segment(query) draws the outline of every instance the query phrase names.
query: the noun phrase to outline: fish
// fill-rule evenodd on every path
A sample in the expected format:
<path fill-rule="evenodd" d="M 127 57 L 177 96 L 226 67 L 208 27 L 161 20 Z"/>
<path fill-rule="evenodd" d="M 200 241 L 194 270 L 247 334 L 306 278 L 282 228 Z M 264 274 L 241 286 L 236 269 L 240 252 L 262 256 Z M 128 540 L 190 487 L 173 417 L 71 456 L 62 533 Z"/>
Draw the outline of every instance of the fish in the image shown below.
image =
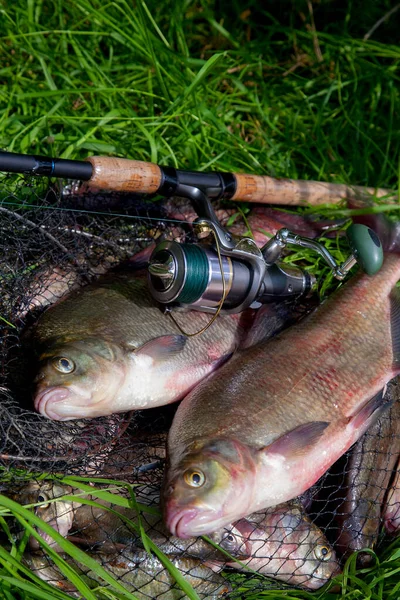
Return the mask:
<path fill-rule="evenodd" d="M 124 507 L 104 501 L 90 495 L 84 495 L 88 500 L 96 502 L 98 506 L 89 505 L 81 502 L 82 494 L 80 490 L 57 481 L 30 481 L 11 497 L 23 504 L 43 503 L 35 508 L 35 513 L 46 523 L 51 526 L 62 536 L 70 541 L 91 551 L 99 551 L 105 553 L 117 552 L 132 545 L 137 546 L 142 544 L 137 508 Z M 163 523 L 159 514 L 144 510 L 140 516 L 141 527 L 162 552 L 173 555 L 184 554 L 189 557 L 201 559 L 205 561 L 225 561 L 225 555 L 218 549 L 202 538 L 191 538 L 184 540 L 171 536 Z M 232 525 L 228 532 L 224 529 L 211 533 L 211 539 L 216 544 L 222 544 L 227 537 L 234 535 L 236 544 L 231 544 L 231 549 L 234 556 L 244 556 L 243 542 L 239 537 L 239 533 Z M 158 497 L 150 498 L 146 487 L 138 486 L 136 490 L 136 497 L 139 502 L 147 503 L 151 500 L 158 503 Z M 53 538 L 38 528 L 39 535 L 56 552 L 64 551 Z M 34 536 L 30 536 L 29 543 L 31 551 L 37 551 L 41 549 L 40 543 Z M 77 493 L 81 493 L 74 500 L 70 497 Z M 151 508 L 158 508 L 155 503 Z"/>
<path fill-rule="evenodd" d="M 382 511 L 382 515 L 384 527 L 387 533 L 394 536 L 398 536 L 400 531 L 400 461 L 398 456 L 396 462 L 397 462 L 393 480 L 387 492 L 387 497 Z"/>
<path fill-rule="evenodd" d="M 78 497 L 76 502 L 72 500 L 53 501 L 55 499 L 73 495 L 73 487 L 52 480 L 48 481 L 38 481 L 32 480 L 10 492 L 4 492 L 7 496 L 23 505 L 27 505 L 41 503 L 33 509 L 35 514 L 52 527 L 65 538 L 72 526 L 74 512 L 80 504 Z M 54 550 L 58 552 L 62 550 L 53 537 L 39 528 L 37 531 L 42 539 Z M 32 551 L 40 550 L 41 544 L 32 534 L 29 538 L 29 546 Z"/>
<path fill-rule="evenodd" d="M 241 558 L 240 562 L 228 561 L 225 565 L 245 572 L 251 570 L 263 575 L 294 585 L 298 585 L 311 590 L 319 589 L 333 576 L 340 572 L 340 566 L 334 550 L 323 533 L 310 519 L 299 501 L 291 501 L 246 517 L 233 524 L 234 530 L 230 532 L 230 536 L 220 542 L 220 546 L 234 556 L 238 548 L 243 555 L 247 554 L 249 558 Z M 241 539 L 244 547 L 239 545 Z"/>
<path fill-rule="evenodd" d="M 373 276 L 358 273 L 307 316 L 271 339 L 237 353 L 215 373 L 186 396 L 177 409 L 168 437 L 167 450 L 167 466 L 162 495 L 165 522 L 172 534 L 181 537 L 206 534 L 252 513 L 292 499 L 311 487 L 343 453 L 347 451 L 390 405 L 384 394 L 386 384 L 399 373 L 400 291 L 395 285 L 400 277 L 400 256 L 395 253 L 386 253 L 381 270 Z M 370 230 L 371 240 L 377 240 L 374 232 Z"/>
<path fill-rule="evenodd" d="M 354 552 L 367 548 L 373 549 L 378 539 L 381 525 L 381 512 L 382 506 L 392 474 L 400 453 L 400 390 L 398 378 L 388 384 L 388 388 L 386 393 L 387 399 L 393 399 L 393 404 L 390 408 L 356 443 L 349 452 L 344 475 L 344 484 L 339 489 L 337 494 L 342 500 L 335 508 L 335 518 L 339 533 L 334 545 L 341 553 L 345 560 Z M 359 552 L 357 559 L 358 566 L 366 567 L 374 560 L 372 554 L 365 552 Z"/>
<path fill-rule="evenodd" d="M 96 282 L 80 288 L 46 310 L 26 335 L 26 344 L 39 359 L 35 381 L 34 407 L 42 415 L 50 419 L 61 421 L 102 416 L 133 410 L 151 408 L 180 400 L 200 381 L 227 360 L 241 343 L 246 344 L 246 336 L 252 335 L 252 343 L 273 334 L 291 321 L 290 309 L 285 306 L 263 306 L 257 311 L 250 308 L 241 314 L 220 316 L 201 336 L 189 337 L 183 335 L 171 318 L 161 310 L 150 294 L 146 280 L 132 265 L 132 269 L 119 270 L 105 275 Z M 200 312 L 180 313 L 176 318 L 184 331 L 197 332 L 209 322 L 210 316 Z"/>
<path fill-rule="evenodd" d="M 136 600 L 148 600 L 153 597 L 162 600 L 174 600 L 187 597 L 183 590 L 156 556 L 147 554 L 143 549 L 133 547 L 116 553 L 108 554 L 97 552 L 86 552 L 87 556 L 93 559 L 118 581 L 128 591 L 134 593 Z M 222 576 L 203 564 L 200 560 L 179 556 L 170 556 L 169 559 L 173 565 L 185 579 L 196 591 L 201 600 L 215 600 L 228 593 L 231 588 L 229 584 Z M 45 554 L 26 554 L 23 559 L 25 564 L 40 578 L 50 584 L 76 597 L 82 597 L 75 587 L 59 570 Z M 90 588 L 96 588 L 100 585 L 102 589 L 112 589 L 111 584 L 106 583 L 98 574 L 89 568 L 79 564 L 66 554 L 59 555 L 81 576 Z"/>

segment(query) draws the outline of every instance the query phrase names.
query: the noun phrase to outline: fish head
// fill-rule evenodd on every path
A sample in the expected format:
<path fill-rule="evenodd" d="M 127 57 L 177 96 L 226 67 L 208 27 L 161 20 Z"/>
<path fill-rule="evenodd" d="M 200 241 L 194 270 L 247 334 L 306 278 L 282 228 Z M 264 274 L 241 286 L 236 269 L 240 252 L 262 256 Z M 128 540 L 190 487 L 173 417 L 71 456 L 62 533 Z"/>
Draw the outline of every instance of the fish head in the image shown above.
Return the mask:
<path fill-rule="evenodd" d="M 400 528 L 400 502 L 392 502 L 394 503 L 389 502 L 386 508 L 384 515 L 384 522 L 385 528 L 388 533 L 392 535 L 396 533 L 397 534 Z"/>
<path fill-rule="evenodd" d="M 185 538 L 211 533 L 233 521 L 235 517 L 245 515 L 252 497 L 255 481 L 255 468 L 250 449 L 242 444 L 232 440 L 218 439 L 208 444 L 195 443 L 186 455 L 183 455 L 181 460 L 167 470 L 162 500 L 166 524 L 173 536 Z"/>
<path fill-rule="evenodd" d="M 265 512 L 265 518 L 261 523 L 263 530 L 268 533 L 268 543 L 272 540 L 277 548 L 276 552 L 282 564 L 280 573 L 287 574 L 286 580 L 291 584 L 300 585 L 308 589 L 315 590 L 320 588 L 334 575 L 340 572 L 339 562 L 335 552 L 323 533 L 308 516 L 300 503 L 294 501 L 286 503 L 270 509 Z"/>
<path fill-rule="evenodd" d="M 40 357 L 39 370 L 35 380 L 36 386 L 34 401 L 35 409 L 44 416 L 54 420 L 62 421 L 108 414 L 114 412 L 111 406 L 107 408 L 107 401 L 116 394 L 125 376 L 124 361 L 116 359 L 118 351 L 106 342 L 100 339 L 85 339 L 49 347 Z"/>
<path fill-rule="evenodd" d="M 310 540 L 306 540 L 299 545 L 299 549 L 303 546 L 306 551 L 303 557 L 296 561 L 298 568 L 294 575 L 295 579 L 299 573 L 298 583 L 310 589 L 314 590 L 318 589 L 334 576 L 340 573 L 340 564 L 335 552 L 323 534 L 315 540 L 313 534 L 309 534 Z"/>
<path fill-rule="evenodd" d="M 259 559 L 266 555 L 265 548 L 272 544 L 275 552 L 274 556 L 280 565 L 278 573 L 281 578 L 294 585 L 300 585 L 309 589 L 319 589 L 334 575 L 340 572 L 339 563 L 334 550 L 323 533 L 306 514 L 301 504 L 289 502 L 272 508 L 265 511 L 265 518 L 256 526 L 263 531 L 264 547 L 257 546 L 257 541 L 261 539 L 260 534 L 248 536 L 255 542 L 252 555 Z"/>
<path fill-rule="evenodd" d="M 80 505 L 79 501 L 64 500 L 63 497 L 67 495 L 71 496 L 73 492 L 73 488 L 56 481 L 31 481 L 20 490 L 18 500 L 22 504 L 36 505 L 33 509 L 36 515 L 46 523 L 55 529 L 62 537 L 66 537 L 72 526 L 75 511 Z M 36 529 L 39 535 L 49 546 L 58 551 L 60 550 L 59 545 L 49 533 L 45 532 L 39 528 Z M 40 542 L 35 536 L 31 535 L 29 539 L 29 545 L 32 550 L 39 550 L 41 546 Z"/>
<path fill-rule="evenodd" d="M 239 524 L 239 528 L 232 524 L 209 535 L 210 539 L 226 552 L 230 555 L 225 558 L 225 562 L 231 557 L 239 560 L 243 560 L 250 557 L 251 549 L 251 545 L 247 544 L 247 538 L 240 529 L 240 521 Z"/>

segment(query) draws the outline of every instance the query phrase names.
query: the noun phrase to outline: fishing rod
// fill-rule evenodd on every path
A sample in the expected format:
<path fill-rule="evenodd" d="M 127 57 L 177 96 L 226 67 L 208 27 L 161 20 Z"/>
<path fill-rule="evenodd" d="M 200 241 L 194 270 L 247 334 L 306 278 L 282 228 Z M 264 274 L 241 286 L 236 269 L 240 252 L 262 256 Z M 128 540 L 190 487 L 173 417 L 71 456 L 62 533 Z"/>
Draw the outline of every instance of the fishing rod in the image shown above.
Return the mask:
<path fill-rule="evenodd" d="M 384 257 L 379 239 L 372 230 L 362 225 L 352 225 L 347 232 L 352 254 L 339 266 L 326 248 L 319 242 L 282 229 L 260 249 L 251 238 L 236 239 L 219 223 L 211 203 L 212 199 L 225 199 L 290 205 L 331 203 L 347 198 L 369 198 L 373 196 L 388 196 L 389 191 L 335 184 L 218 172 L 205 173 L 180 170 L 147 162 L 120 158 L 92 157 L 82 161 L 0 152 L 0 171 L 79 180 L 87 183 L 82 188 L 92 192 L 105 190 L 146 194 L 158 194 L 168 197 L 174 195 L 190 199 L 198 216 L 193 225 L 198 240 L 198 244 L 185 244 L 169 241 L 158 244 L 151 255 L 148 268 L 148 277 L 150 292 L 156 300 L 168 308 L 193 309 L 211 313 L 238 313 L 249 307 L 257 307 L 262 304 L 307 296 L 315 287 L 315 278 L 306 271 L 283 264 L 280 260 L 286 247 L 292 245 L 313 250 L 319 254 L 331 268 L 335 277 L 341 280 L 357 262 L 370 276 L 380 269 Z"/>
<path fill-rule="evenodd" d="M 88 182 L 91 190 L 107 190 L 148 194 L 159 194 L 167 197 L 172 195 L 188 197 L 195 201 L 193 189 L 201 190 L 207 198 L 284 205 L 313 205 L 337 203 L 345 199 L 367 199 L 393 196 L 393 192 L 386 189 L 312 181 L 274 178 L 267 176 L 218 172 L 200 172 L 180 170 L 170 167 L 162 167 L 154 163 L 115 157 L 90 157 L 84 161 L 53 158 L 0 151 L 0 171 L 72 179 Z"/>

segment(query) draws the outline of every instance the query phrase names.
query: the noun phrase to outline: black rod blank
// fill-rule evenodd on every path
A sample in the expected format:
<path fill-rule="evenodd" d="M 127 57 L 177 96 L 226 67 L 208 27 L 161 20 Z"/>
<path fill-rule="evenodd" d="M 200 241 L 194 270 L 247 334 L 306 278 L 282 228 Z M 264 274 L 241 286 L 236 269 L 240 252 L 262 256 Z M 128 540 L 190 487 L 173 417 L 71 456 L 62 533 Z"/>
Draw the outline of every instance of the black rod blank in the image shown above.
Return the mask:
<path fill-rule="evenodd" d="M 93 172 L 93 168 L 90 162 L 46 157 L 13 153 L 10 152 L 0 151 L 0 172 L 5 172 L 22 173 L 79 180 L 86 181 L 90 180 Z"/>

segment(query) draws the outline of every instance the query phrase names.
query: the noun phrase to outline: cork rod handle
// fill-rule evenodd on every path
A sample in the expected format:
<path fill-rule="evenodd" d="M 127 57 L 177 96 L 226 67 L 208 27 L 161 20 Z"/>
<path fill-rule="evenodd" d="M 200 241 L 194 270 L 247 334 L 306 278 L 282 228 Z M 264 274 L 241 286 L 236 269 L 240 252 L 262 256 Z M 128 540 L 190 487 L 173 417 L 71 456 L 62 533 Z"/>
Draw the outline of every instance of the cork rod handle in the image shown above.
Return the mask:
<path fill-rule="evenodd" d="M 120 191 L 153 194 L 159 189 L 162 179 L 162 175 L 160 167 L 153 163 L 127 159 L 96 156 L 87 159 L 91 164 L 93 168 L 93 172 L 90 182 L 90 188 L 92 189 Z"/>
<path fill-rule="evenodd" d="M 231 200 L 270 204 L 291 205 L 315 205 L 337 203 L 345 199 L 364 200 L 374 196 L 379 197 L 388 196 L 388 202 L 392 201 L 393 192 L 382 188 L 378 189 L 323 182 L 287 179 L 279 179 L 267 176 L 261 176 L 242 174 L 234 174 L 236 181 L 236 190 Z M 128 159 L 96 156 L 86 159 L 92 165 L 93 171 L 89 184 L 91 189 L 122 191 L 150 194 L 156 193 L 159 189 L 163 180 L 162 168 L 153 163 Z"/>
<path fill-rule="evenodd" d="M 388 196 L 388 202 L 390 196 L 394 195 L 393 191 L 381 188 L 377 189 L 359 186 L 312 181 L 273 178 L 268 176 L 257 176 L 242 174 L 235 174 L 237 188 L 231 200 L 270 204 L 293 205 L 315 205 L 337 203 L 344 199 L 366 199 L 373 196 L 378 197 Z"/>

